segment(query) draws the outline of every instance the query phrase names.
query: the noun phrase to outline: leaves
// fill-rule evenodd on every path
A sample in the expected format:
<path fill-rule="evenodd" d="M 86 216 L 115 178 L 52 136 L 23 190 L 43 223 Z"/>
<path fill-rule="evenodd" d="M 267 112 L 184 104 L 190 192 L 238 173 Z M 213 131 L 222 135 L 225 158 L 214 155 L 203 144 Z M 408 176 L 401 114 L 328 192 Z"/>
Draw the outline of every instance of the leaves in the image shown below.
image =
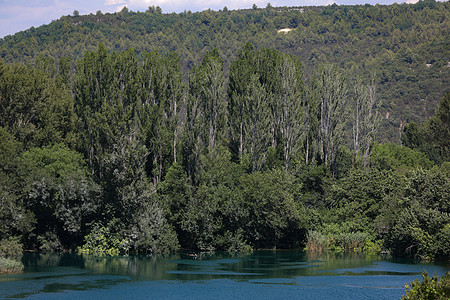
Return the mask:
<path fill-rule="evenodd" d="M 411 285 L 406 284 L 406 293 L 404 297 L 402 294 L 402 299 L 444 299 L 450 297 L 450 291 L 449 287 L 450 283 L 450 273 L 448 272 L 440 278 L 436 273 L 433 277 L 429 276 L 425 270 L 424 270 L 422 274 L 423 281 L 421 282 L 417 279 L 412 282 L 411 281 Z"/>
<path fill-rule="evenodd" d="M 0 238 L 19 238 L 25 247 L 49 251 L 73 249 L 81 245 L 83 250 L 99 253 L 157 253 L 177 250 L 181 247 L 200 250 L 248 250 L 254 248 L 279 248 L 302 247 L 309 243 L 339 249 L 388 249 L 395 254 L 430 259 L 436 256 L 448 256 L 448 214 L 449 210 L 448 163 L 433 164 L 445 160 L 446 98 L 426 126 L 408 127 L 405 135 L 414 150 L 391 144 L 375 145 L 371 154 L 376 125 L 373 83 L 366 87 L 361 79 L 349 93 L 343 71 L 336 65 L 320 65 L 315 76 L 305 83 L 299 57 L 264 48 L 257 50 L 248 42 L 231 65 L 228 79 L 226 62 L 230 54 L 215 50 L 202 52 L 203 60 L 182 77 L 178 55 L 130 50 L 119 52 L 109 51 L 102 45 L 75 62 L 75 69 L 71 69 L 71 59 L 61 57 L 57 67 L 52 59 L 40 57 L 33 66 L 11 65 L 0 62 L 0 180 Z M 208 12 L 196 21 L 205 35 L 214 24 L 215 12 Z M 347 105 L 353 96 L 354 137 L 352 150 L 348 137 L 351 107 Z M 364 28 L 360 18 L 351 15 L 354 32 Z M 410 65 L 418 58 L 406 51 L 392 56 L 404 56 Z M 431 136 L 432 148 L 423 147 L 423 134 Z M 334 31 L 321 26 L 314 29 L 320 36 Z M 136 15 L 122 10 L 119 17 L 126 21 Z M 280 20 L 263 20 L 257 21 L 273 27 Z M 309 13 L 302 22 L 317 25 Z M 272 9 L 264 12 L 277 19 L 278 12 Z M 240 13 L 229 12 L 229 17 L 239 19 Z M 295 34 L 296 30 L 285 36 L 288 41 Z M 331 9 L 327 16 L 340 16 Z M 164 15 L 156 13 L 152 17 L 163 19 Z"/>

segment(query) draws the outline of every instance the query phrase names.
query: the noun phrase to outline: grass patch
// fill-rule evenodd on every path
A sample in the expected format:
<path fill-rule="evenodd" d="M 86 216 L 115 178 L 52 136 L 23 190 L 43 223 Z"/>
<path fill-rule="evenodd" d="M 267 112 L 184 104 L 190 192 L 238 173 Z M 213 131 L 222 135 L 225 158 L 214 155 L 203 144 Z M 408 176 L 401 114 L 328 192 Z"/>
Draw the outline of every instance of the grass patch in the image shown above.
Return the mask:
<path fill-rule="evenodd" d="M 342 233 L 334 234 L 324 234 L 318 231 L 309 231 L 308 236 L 306 247 L 307 251 L 318 252 L 326 250 L 344 251 L 363 252 L 367 246 L 366 243 L 368 236 L 368 234 L 361 232 Z"/>

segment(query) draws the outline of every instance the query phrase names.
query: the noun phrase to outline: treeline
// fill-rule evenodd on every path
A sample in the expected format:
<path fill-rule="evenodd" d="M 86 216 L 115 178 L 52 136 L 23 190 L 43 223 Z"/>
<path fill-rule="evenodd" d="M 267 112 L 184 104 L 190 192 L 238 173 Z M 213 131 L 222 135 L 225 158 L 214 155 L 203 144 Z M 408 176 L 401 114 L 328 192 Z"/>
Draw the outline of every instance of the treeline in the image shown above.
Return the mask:
<path fill-rule="evenodd" d="M 74 62 L 69 56 L 56 61 L 41 56 L 32 66 L 0 62 L 0 240 L 2 245 L 21 245 L 26 249 L 49 251 L 75 250 L 98 254 L 157 253 L 180 249 L 244 251 L 261 248 L 297 248 L 306 246 L 311 250 L 336 249 L 379 251 L 386 248 L 394 254 L 430 258 L 449 255 L 450 219 L 448 137 L 449 96 L 444 97 L 435 116 L 425 124 L 406 127 L 404 142 L 416 150 L 392 144 L 376 145 L 374 140 L 380 117 L 374 82 L 349 84 L 338 67 L 328 64 L 319 65 L 309 83 L 305 83 L 300 58 L 274 50 L 264 49 L 257 50 L 248 42 L 238 53 L 226 76 L 223 59 L 217 50 L 207 51 L 202 61 L 185 74 L 181 73 L 178 55 L 136 51 L 108 52 L 103 45 Z M 425 134 L 432 150 L 419 144 Z"/>
<path fill-rule="evenodd" d="M 305 67 L 305 80 L 309 78 L 321 63 L 330 62 L 343 69 L 350 83 L 359 76 L 368 81 L 374 72 L 376 75 L 377 94 L 382 103 L 380 112 L 383 116 L 378 141 L 400 142 L 399 131 L 405 123 L 413 122 L 420 123 L 432 115 L 442 97 L 450 91 L 448 86 L 450 70 L 448 66 L 449 2 L 421 1 L 415 4 L 367 5 L 312 7 L 272 7 L 232 10 L 224 9 L 220 11 L 206 10 L 202 12 L 163 13 L 159 8 L 151 7 L 145 12 L 134 12 L 127 9 L 112 14 L 99 11 L 95 14 L 64 16 L 50 24 L 34 28 L 0 39 L 0 57 L 7 62 L 33 62 L 39 55 L 58 58 L 71 56 L 74 60 L 82 57 L 86 51 L 96 51 L 99 43 L 104 43 L 109 50 L 122 51 L 133 48 L 139 53 L 157 51 L 165 56 L 174 51 L 180 55 L 182 73 L 186 75 L 192 66 L 200 63 L 207 52 L 217 48 L 225 61 L 226 72 L 239 51 L 248 40 L 258 49 L 270 48 L 300 57 Z M 293 28 L 288 34 L 276 33 L 280 28 Z"/>

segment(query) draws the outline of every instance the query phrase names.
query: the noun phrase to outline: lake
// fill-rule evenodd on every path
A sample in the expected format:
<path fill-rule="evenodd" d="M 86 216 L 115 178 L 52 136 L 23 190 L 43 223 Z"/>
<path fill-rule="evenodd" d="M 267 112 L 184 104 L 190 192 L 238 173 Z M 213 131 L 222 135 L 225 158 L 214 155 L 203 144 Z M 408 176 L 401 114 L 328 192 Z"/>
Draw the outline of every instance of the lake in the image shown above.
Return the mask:
<path fill-rule="evenodd" d="M 406 261 L 391 259 L 382 256 L 351 253 L 333 253 L 315 254 L 292 251 L 258 251 L 251 254 L 225 253 L 179 253 L 175 255 L 160 256 L 106 257 L 99 258 L 74 254 L 50 254 L 28 253 L 23 256 L 22 260 L 25 266 L 25 273 L 10 275 L 0 275 L 0 298 L 57 299 L 121 299 L 125 298 L 136 299 L 340 299 L 399 299 L 405 291 L 404 284 L 420 277 L 424 268 L 430 275 L 436 272 L 441 276 L 447 271 L 449 266 L 444 264 L 416 264 Z"/>

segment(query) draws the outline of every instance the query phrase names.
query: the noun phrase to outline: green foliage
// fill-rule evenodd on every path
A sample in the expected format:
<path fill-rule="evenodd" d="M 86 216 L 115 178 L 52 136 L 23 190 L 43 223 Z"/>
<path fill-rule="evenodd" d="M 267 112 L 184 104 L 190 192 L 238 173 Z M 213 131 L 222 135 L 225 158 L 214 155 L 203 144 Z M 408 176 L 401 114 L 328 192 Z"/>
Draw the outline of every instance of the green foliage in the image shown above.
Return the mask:
<path fill-rule="evenodd" d="M 148 183 L 145 171 L 146 151 L 145 147 L 134 141 L 121 140 L 121 144 L 117 145 L 105 161 L 105 190 L 107 194 L 107 198 L 103 203 L 103 208 L 106 221 L 111 220 L 118 220 L 116 225 L 110 229 L 113 234 L 119 234 L 122 239 L 126 240 L 128 247 L 127 251 L 142 252 L 148 253 L 157 252 L 166 252 L 178 249 L 178 241 L 172 229 L 165 218 L 165 213 L 157 198 L 156 192 L 152 185 Z"/>
<path fill-rule="evenodd" d="M 336 65 L 324 64 L 317 69 L 317 75 L 313 77 L 308 100 L 314 108 L 310 110 L 312 114 L 309 116 L 310 122 L 316 123 L 317 127 L 312 127 L 310 134 L 313 138 L 310 145 L 317 145 L 311 149 L 311 155 L 319 160 L 320 163 L 330 166 L 333 174 L 337 174 L 335 166 L 339 149 L 343 142 L 344 132 L 344 127 L 348 119 L 348 114 L 346 110 L 347 92 L 347 85 L 342 73 L 339 72 Z"/>
<path fill-rule="evenodd" d="M 450 69 L 446 67 L 448 60 L 448 49 L 446 42 L 449 14 L 449 2 L 420 1 L 414 4 L 370 5 L 335 5 L 331 6 L 259 8 L 255 5 L 246 9 L 221 11 L 183 12 L 176 14 L 162 14 L 158 7 L 151 7 L 145 12 L 122 12 L 98 14 L 65 16 L 47 25 L 17 33 L 0 39 L 0 57 L 7 62 L 32 62 L 41 55 L 48 57 L 72 56 L 74 60 L 83 56 L 86 51 L 94 51 L 101 42 L 109 49 L 124 51 L 134 47 L 138 54 L 155 50 L 164 55 L 175 50 L 180 56 L 182 71 L 186 72 L 195 64 L 199 64 L 207 51 L 217 48 L 222 54 L 226 65 L 230 65 L 246 41 L 253 43 L 256 49 L 268 48 L 299 56 L 304 63 L 305 73 L 309 78 L 318 64 L 333 61 L 346 71 L 350 80 L 359 76 L 367 79 L 367 74 L 377 73 L 378 98 L 383 100 L 383 117 L 380 135 L 382 141 L 398 142 L 398 128 L 406 120 L 410 122 L 421 122 L 432 114 L 441 98 L 449 91 L 448 82 Z M 277 29 L 292 28 L 290 34 L 278 34 Z"/>
<path fill-rule="evenodd" d="M 217 237 L 217 244 L 220 245 L 220 248 L 226 250 L 224 251 L 233 252 L 252 253 L 253 249 L 247 242 L 242 229 L 239 229 L 234 233 L 227 230 L 224 234 L 225 235 Z"/>
<path fill-rule="evenodd" d="M 324 205 L 324 201 L 328 187 L 331 182 L 331 176 L 329 167 L 324 165 L 308 165 L 301 168 L 298 172 L 298 179 L 302 186 L 302 192 L 300 196 L 302 198 L 302 202 L 309 206 L 314 207 L 319 207 Z"/>
<path fill-rule="evenodd" d="M 126 240 L 120 238 L 118 234 L 111 233 L 108 227 L 106 227 L 99 225 L 94 225 L 91 232 L 85 237 L 85 243 L 82 247 L 78 248 L 78 252 L 81 253 L 91 254 L 97 256 L 103 256 L 107 255 L 112 256 L 117 256 L 120 254 L 128 254 L 129 247 Z"/>
<path fill-rule="evenodd" d="M 81 252 L 97 255 L 170 252 L 182 248 L 201 250 L 249 251 L 260 248 L 299 248 L 378 252 L 388 249 L 392 254 L 427 259 L 449 255 L 449 226 L 448 97 L 443 99 L 435 115 L 422 125 L 406 125 L 404 143 L 413 149 L 392 144 L 373 145 L 377 114 L 374 85 L 379 86 L 387 118 L 394 126 L 400 110 L 408 117 L 412 112 L 385 98 L 397 83 L 408 81 L 407 96 L 419 85 L 434 86 L 435 80 L 427 81 L 426 76 L 439 74 L 444 82 L 448 72 L 439 53 L 435 53 L 433 65 L 425 77 L 412 74 L 411 68 L 426 74 L 419 54 L 434 48 L 426 45 L 419 51 L 411 40 L 418 30 L 422 39 L 434 44 L 436 34 L 427 35 L 421 32 L 422 5 L 364 6 L 309 8 L 303 11 L 268 6 L 264 9 L 163 15 L 158 8 L 151 7 L 144 15 L 124 10 L 118 13 L 63 18 L 52 25 L 61 24 L 55 35 L 71 32 L 81 40 L 79 28 L 97 40 L 80 47 L 73 43 L 79 53 L 57 59 L 45 55 L 36 55 L 32 65 L 0 63 L 0 240 L 21 241 L 28 250 L 57 251 L 79 248 Z M 436 3 L 429 8 L 429 18 L 441 17 L 428 25 L 432 29 L 441 28 L 446 14 L 437 10 L 449 4 Z M 353 79 L 360 72 L 367 73 L 381 68 L 379 83 L 375 80 L 365 87 L 366 78 Z M 336 65 L 321 64 L 333 54 L 323 50 L 330 46 L 333 52 L 353 59 L 336 59 Z M 119 19 L 122 26 L 114 45 L 106 38 L 117 33 L 104 31 L 105 24 L 114 29 Z M 438 84 L 433 92 L 417 88 L 428 101 L 444 90 Z M 294 28 L 288 35 L 276 34 L 278 28 Z M 368 53 L 372 38 L 377 38 L 376 51 Z M 348 103 L 353 103 L 356 108 L 351 121 Z M 353 149 L 348 134 L 352 126 L 354 130 Z M 3 39 L 0 43 L 0 55 L 6 55 Z M 307 56 L 304 65 L 295 53 Z M 423 110 L 415 120 L 429 113 Z M 410 16 L 418 13 L 420 22 Z M 398 100 L 404 96 L 392 93 Z"/>
<path fill-rule="evenodd" d="M 232 64 L 230 70 L 230 83 L 228 87 L 229 102 L 228 107 L 230 114 L 230 126 L 232 137 L 232 151 L 237 154 L 241 163 L 248 164 L 252 171 L 261 171 L 267 166 L 266 159 L 271 155 L 270 150 L 276 149 L 275 157 L 280 157 L 286 170 L 291 169 L 291 162 L 301 147 L 303 118 L 302 101 L 304 88 L 302 66 L 300 60 L 294 56 L 284 55 L 274 50 L 262 49 L 254 53 L 251 43 L 247 43 L 239 53 L 238 57 Z"/>
<path fill-rule="evenodd" d="M 381 169 L 405 170 L 419 168 L 429 169 L 433 166 L 433 162 L 428 159 L 425 154 L 419 151 L 393 144 L 378 144 L 374 146 L 373 152 L 371 158 L 371 164 Z"/>
<path fill-rule="evenodd" d="M 23 153 L 20 160 L 19 171 L 22 182 L 20 196 L 25 202 L 28 208 L 34 212 L 38 225 L 33 232 L 39 238 L 36 242 L 48 251 L 62 249 L 64 245 L 68 245 L 82 238 L 82 232 L 86 223 L 91 219 L 97 207 L 96 200 L 100 188 L 92 181 L 87 172 L 86 164 L 81 154 L 74 151 L 61 144 L 57 144 L 52 147 L 44 148 L 35 148 Z"/>
<path fill-rule="evenodd" d="M 329 221 L 336 223 L 347 222 L 347 224 L 353 224 L 351 230 L 374 230 L 373 225 L 374 219 L 378 216 L 386 198 L 397 195 L 401 178 L 392 172 L 386 171 L 352 169 L 348 175 L 340 179 L 336 184 L 331 186 L 329 196 L 326 200 L 326 205 L 330 208 Z"/>
<path fill-rule="evenodd" d="M 17 172 L 19 159 L 22 149 L 21 144 L 12 137 L 4 128 L 0 127 L 0 199 L 1 203 L 0 208 L 0 240 L 12 236 L 18 236 L 22 234 L 27 234 L 32 230 L 34 222 L 34 217 L 32 213 L 26 209 L 22 199 L 18 195 L 21 190 L 21 185 Z"/>
<path fill-rule="evenodd" d="M 319 252 L 324 250 L 327 249 L 328 245 L 327 246 L 328 239 L 327 241 L 327 236 L 318 231 L 312 230 L 308 232 L 307 239 L 306 248 L 308 251 L 315 252 Z"/>
<path fill-rule="evenodd" d="M 423 278 L 421 282 L 417 279 L 409 285 L 405 284 L 406 289 L 405 294 L 401 299 L 448 299 L 450 296 L 450 273 L 448 272 L 443 276 L 441 278 L 436 274 L 432 277 L 429 276 L 425 270 L 424 270 L 422 274 L 422 278 Z"/>
<path fill-rule="evenodd" d="M 188 94 L 185 133 L 185 142 L 188 146 L 184 154 L 185 161 L 188 165 L 188 174 L 191 179 L 195 179 L 194 174 L 202 171 L 197 167 L 201 155 L 207 153 L 211 155 L 223 144 L 226 132 L 227 118 L 227 108 L 225 100 L 226 86 L 225 88 L 224 66 L 224 62 L 216 48 L 205 55 L 200 65 L 194 66 L 189 74 Z"/>
<path fill-rule="evenodd" d="M 21 151 L 21 147 L 20 143 L 15 140 L 3 127 L 0 127 L 0 172 L 4 183 L 9 174 L 14 172 L 17 162 L 16 160 Z"/>
<path fill-rule="evenodd" d="M 383 242 L 382 240 L 376 239 L 372 237 L 367 236 L 366 238 L 365 245 L 365 251 L 370 254 L 379 254 L 382 252 Z"/>
<path fill-rule="evenodd" d="M 0 111 L 2 111 L 0 118 L 0 126 L 4 127 L 18 141 L 22 143 L 24 148 L 27 149 L 34 146 L 39 147 L 56 143 L 65 142 L 69 144 L 76 144 L 76 134 L 74 133 L 76 121 L 73 109 L 73 101 L 68 90 L 60 86 L 54 78 L 49 77 L 47 72 L 41 69 L 17 64 L 11 65 L 0 62 Z"/>
<path fill-rule="evenodd" d="M 327 250 L 340 251 L 347 251 L 360 252 L 364 251 L 367 246 L 367 251 L 374 251 L 374 244 L 367 244 L 368 238 L 368 234 L 361 232 L 352 232 L 348 233 L 344 232 L 339 233 L 322 233 L 318 231 L 308 231 L 306 247 L 307 250 L 313 252 L 318 252 Z M 325 228 L 325 232 L 328 230 Z"/>
<path fill-rule="evenodd" d="M 295 201 L 294 177 L 286 171 L 278 170 L 263 172 L 259 172 L 243 176 L 240 181 L 240 188 L 242 192 L 242 198 L 243 204 L 248 213 L 245 230 L 249 241 L 258 248 L 274 248 L 284 246 L 296 247 L 303 243 L 306 237 L 306 227 L 309 220 L 305 210 L 300 204 Z"/>
<path fill-rule="evenodd" d="M 369 163 L 370 156 L 372 149 L 372 145 L 374 141 L 377 127 L 378 127 L 380 120 L 379 112 L 375 109 L 380 106 L 380 104 L 376 97 L 376 89 L 373 81 L 366 88 L 362 83 L 360 78 L 356 84 L 354 93 L 355 95 L 355 104 L 353 104 L 352 114 L 353 132 L 353 141 L 355 157 L 354 158 L 354 164 L 361 164 L 366 167 Z"/>
<path fill-rule="evenodd" d="M 176 221 L 174 225 L 180 238 L 180 242 L 183 247 L 195 248 L 202 250 L 239 250 L 248 249 L 247 234 L 242 230 L 248 213 L 243 205 L 238 187 L 240 178 L 244 174 L 241 166 L 235 163 L 231 162 L 231 154 L 222 147 L 219 152 L 213 153 L 213 156 L 206 155 L 201 157 L 202 171 L 200 179 L 201 184 L 194 191 L 192 195 L 187 192 L 193 188 L 189 186 L 183 193 L 183 204 Z"/>
<path fill-rule="evenodd" d="M 429 119 L 425 122 L 419 125 L 412 123 L 406 125 L 403 132 L 402 141 L 405 145 L 411 148 L 423 152 L 431 160 L 437 163 L 441 163 L 450 160 L 450 147 L 449 143 L 450 137 L 450 122 L 449 118 L 450 112 L 450 93 L 447 93 L 446 96 L 441 99 L 438 108 L 435 112 L 434 116 Z"/>
<path fill-rule="evenodd" d="M 386 229 L 385 238 L 385 246 L 392 250 L 393 254 L 403 256 L 413 256 L 423 259 L 431 259 L 437 256 L 447 257 L 449 255 L 448 244 L 448 238 L 444 235 L 448 231 L 450 204 L 449 192 L 450 187 L 448 177 L 438 169 L 434 168 L 428 171 L 418 170 L 411 173 L 407 178 L 404 191 L 399 199 L 386 205 L 378 219 Z"/>
<path fill-rule="evenodd" d="M 191 187 L 189 184 L 187 176 L 181 164 L 175 162 L 168 170 L 163 182 L 158 187 L 158 193 L 160 196 L 161 202 L 165 209 L 169 222 L 173 224 L 179 223 L 189 201 L 191 193 Z"/>
<path fill-rule="evenodd" d="M 63 251 L 65 248 L 62 244 L 60 238 L 55 232 L 56 231 L 47 231 L 40 234 L 38 235 L 36 239 L 39 246 L 39 250 L 45 253 L 50 253 Z"/>
<path fill-rule="evenodd" d="M 17 238 L 7 238 L 0 240 L 0 256 L 13 257 L 21 256 L 23 251 L 23 245 L 19 242 Z"/>
<path fill-rule="evenodd" d="M 3 273 L 18 273 L 23 271 L 24 267 L 24 266 L 21 262 L 8 258 L 0 257 L 0 274 Z"/>
<path fill-rule="evenodd" d="M 68 147 L 62 144 L 57 144 L 53 146 L 45 148 L 34 148 L 22 154 L 21 164 L 23 165 L 23 174 L 27 174 L 34 179 L 45 176 L 56 179 L 56 183 L 62 183 L 70 176 L 76 177 L 87 176 L 87 171 L 84 159 L 81 154 L 69 149 Z"/>

